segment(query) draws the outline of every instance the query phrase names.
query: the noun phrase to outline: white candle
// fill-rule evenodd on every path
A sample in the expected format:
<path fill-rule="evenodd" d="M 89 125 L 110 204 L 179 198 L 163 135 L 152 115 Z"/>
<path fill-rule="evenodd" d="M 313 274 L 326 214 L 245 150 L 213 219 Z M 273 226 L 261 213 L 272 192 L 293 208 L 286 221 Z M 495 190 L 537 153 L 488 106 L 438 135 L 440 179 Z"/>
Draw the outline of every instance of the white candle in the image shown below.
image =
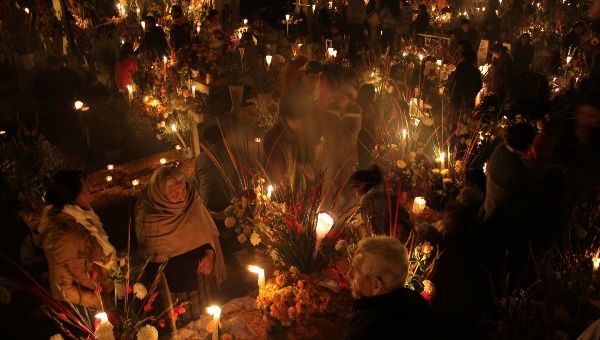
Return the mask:
<path fill-rule="evenodd" d="M 112 164 L 108 164 L 107 166 L 107 170 L 112 170 L 110 171 L 114 170 L 114 165 Z"/>
<path fill-rule="evenodd" d="M 219 328 L 221 311 L 220 307 L 216 306 L 211 306 L 207 308 L 208 313 L 213 316 L 213 326 L 214 324 L 212 335 L 212 340 L 218 340 L 219 338 Z"/>
<path fill-rule="evenodd" d="M 164 79 L 163 79 L 166 83 L 167 79 L 167 56 L 163 56 L 163 65 Z"/>
<path fill-rule="evenodd" d="M 141 21 L 141 25 L 143 30 L 145 31 L 145 21 Z"/>
<path fill-rule="evenodd" d="M 248 19 L 243 19 L 243 24 L 246 25 L 248 24 Z"/>
<path fill-rule="evenodd" d="M 288 14 L 285 15 L 286 21 L 286 35 L 289 35 L 289 25 L 290 15 Z"/>
<path fill-rule="evenodd" d="M 273 185 L 268 185 L 267 190 L 267 198 L 270 199 L 271 199 L 273 191 L 274 191 L 274 189 Z"/>
<path fill-rule="evenodd" d="M 197 86 L 193 85 L 191 86 L 192 96 L 194 99 L 196 96 L 196 87 Z"/>
<path fill-rule="evenodd" d="M 173 132 L 175 132 L 176 136 L 177 136 L 181 143 L 185 147 L 187 147 L 187 145 L 180 134 L 177 130 L 177 126 L 174 122 L 170 127 Z"/>
<path fill-rule="evenodd" d="M 160 158 L 159 163 L 162 165 L 166 164 L 167 162 L 168 161 L 164 158 Z"/>
<path fill-rule="evenodd" d="M 269 70 L 271 62 L 272 62 L 272 56 L 270 55 L 266 55 L 265 57 L 267 65 L 267 70 Z"/>
<path fill-rule="evenodd" d="M 261 143 L 261 138 L 260 137 L 256 137 L 255 140 L 256 143 Z"/>
<path fill-rule="evenodd" d="M 132 184 L 134 188 L 138 186 L 139 184 L 139 180 L 135 179 L 131 181 Z"/>
<path fill-rule="evenodd" d="M 265 286 L 265 276 L 264 269 L 261 268 L 253 265 L 249 265 L 251 266 L 248 266 L 248 270 L 251 272 L 258 274 L 258 283 L 259 291 L 263 289 Z"/>
<path fill-rule="evenodd" d="M 179 151 L 180 150 L 182 149 L 181 144 L 180 146 L 179 144 L 175 146 L 175 149 Z"/>
<path fill-rule="evenodd" d="M 598 254 L 592 258 L 593 268 L 594 271 L 598 271 L 598 270 L 600 267 L 600 257 Z"/>
<path fill-rule="evenodd" d="M 441 164 L 440 167 L 442 170 L 445 168 L 445 162 L 446 154 L 445 152 L 441 152 L 439 156 L 438 160 L 440 163 Z"/>
<path fill-rule="evenodd" d="M 110 176 L 106 176 L 106 182 L 111 182 L 113 179 L 113 177 L 109 175 Z"/>
<path fill-rule="evenodd" d="M 319 213 L 317 218 L 316 235 L 317 241 L 318 243 L 328 234 L 332 227 L 334 223 L 333 219 L 329 214 L 325 213 Z"/>
<path fill-rule="evenodd" d="M 415 197 L 413 204 L 412 209 L 413 214 L 418 215 L 422 214 L 422 213 L 426 206 L 426 200 L 422 197 Z"/>

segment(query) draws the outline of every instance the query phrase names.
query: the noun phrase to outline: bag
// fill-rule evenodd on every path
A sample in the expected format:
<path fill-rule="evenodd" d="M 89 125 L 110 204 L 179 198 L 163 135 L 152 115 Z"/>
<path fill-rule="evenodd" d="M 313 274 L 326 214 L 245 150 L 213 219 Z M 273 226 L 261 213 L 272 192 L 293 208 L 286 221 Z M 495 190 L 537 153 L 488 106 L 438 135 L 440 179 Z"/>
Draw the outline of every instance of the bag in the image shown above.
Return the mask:
<path fill-rule="evenodd" d="M 377 27 L 381 24 L 381 20 L 377 11 L 372 11 L 367 17 L 367 21 L 371 27 Z"/>

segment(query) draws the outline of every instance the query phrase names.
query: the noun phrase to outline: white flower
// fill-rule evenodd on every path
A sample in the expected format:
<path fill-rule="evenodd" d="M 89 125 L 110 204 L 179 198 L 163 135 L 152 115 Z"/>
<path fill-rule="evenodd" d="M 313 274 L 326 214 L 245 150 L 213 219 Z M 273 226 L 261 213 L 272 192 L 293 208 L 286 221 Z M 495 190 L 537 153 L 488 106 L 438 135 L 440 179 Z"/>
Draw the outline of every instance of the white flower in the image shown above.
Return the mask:
<path fill-rule="evenodd" d="M 99 326 L 97 328 L 94 336 L 96 340 L 115 340 L 114 334 L 113 331 L 113 325 L 109 322 L 101 322 Z"/>
<path fill-rule="evenodd" d="M 50 340 L 64 340 L 63 336 L 60 334 L 54 334 L 56 335 L 52 335 L 49 339 Z"/>
<path fill-rule="evenodd" d="M 158 332 L 156 328 L 151 325 L 144 325 L 137 333 L 137 340 L 157 340 L 158 338 Z"/>
<path fill-rule="evenodd" d="M 138 282 L 133 285 L 133 292 L 136 298 L 140 299 L 141 300 L 145 298 L 147 294 L 147 290 L 145 286 L 142 284 Z"/>
<path fill-rule="evenodd" d="M 250 237 L 250 243 L 254 246 L 258 245 L 261 241 L 261 239 L 259 235 L 257 233 L 253 232 Z"/>
<path fill-rule="evenodd" d="M 0 305 L 6 305 L 10 304 L 11 298 L 11 294 L 9 290 L 4 287 L 5 286 L 0 285 Z"/>
<path fill-rule="evenodd" d="M 335 246 L 335 250 L 338 251 L 347 247 L 347 242 L 343 239 L 341 239 L 337 241 Z"/>

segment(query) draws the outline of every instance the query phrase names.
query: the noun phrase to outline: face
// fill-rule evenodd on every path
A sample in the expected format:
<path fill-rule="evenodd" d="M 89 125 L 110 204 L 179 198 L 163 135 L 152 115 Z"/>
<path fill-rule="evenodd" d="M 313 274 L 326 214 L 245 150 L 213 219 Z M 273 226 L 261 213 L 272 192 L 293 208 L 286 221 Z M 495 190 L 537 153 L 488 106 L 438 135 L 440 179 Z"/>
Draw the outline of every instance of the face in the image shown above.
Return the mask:
<path fill-rule="evenodd" d="M 77 197 L 76 200 L 76 204 L 80 206 L 83 209 L 90 209 L 91 207 L 92 196 L 89 190 L 87 183 L 84 180 L 83 185 L 81 191 Z"/>
<path fill-rule="evenodd" d="M 187 197 L 187 193 L 186 184 L 184 181 L 171 179 L 167 181 L 166 194 L 168 200 L 172 203 L 179 203 L 185 201 Z"/>
<path fill-rule="evenodd" d="M 356 299 L 380 295 L 385 293 L 385 289 L 382 279 L 371 277 L 364 272 L 364 268 L 369 256 L 362 253 L 359 253 L 353 257 L 351 273 L 352 296 Z"/>

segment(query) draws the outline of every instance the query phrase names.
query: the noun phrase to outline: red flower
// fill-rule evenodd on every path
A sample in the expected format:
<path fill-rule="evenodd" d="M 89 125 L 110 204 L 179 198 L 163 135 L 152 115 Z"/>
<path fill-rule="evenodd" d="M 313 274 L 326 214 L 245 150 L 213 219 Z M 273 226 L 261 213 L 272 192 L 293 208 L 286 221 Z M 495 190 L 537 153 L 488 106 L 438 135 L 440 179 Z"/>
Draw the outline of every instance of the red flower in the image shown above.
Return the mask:
<path fill-rule="evenodd" d="M 93 272 L 92 273 L 92 277 L 91 277 L 93 281 L 97 281 L 98 274 L 99 273 L 95 271 Z"/>
<path fill-rule="evenodd" d="M 129 294 L 131 294 L 133 292 L 133 288 L 132 285 L 126 285 L 125 290 L 126 288 L 126 293 Z"/>
<path fill-rule="evenodd" d="M 146 303 L 148 304 L 145 304 L 143 308 L 145 310 L 143 311 L 147 313 L 149 312 L 153 309 L 152 305 L 150 303 Z"/>
<path fill-rule="evenodd" d="M 156 292 L 152 294 L 148 301 L 148 304 L 152 304 L 155 300 L 158 294 L 158 292 Z"/>
<path fill-rule="evenodd" d="M 431 305 L 432 299 L 432 295 L 424 291 L 423 290 L 420 294 L 428 303 L 429 304 Z"/>
<path fill-rule="evenodd" d="M 159 327 L 161 328 L 164 328 L 165 326 L 165 321 L 164 319 L 160 319 L 158 325 L 159 323 Z"/>
<path fill-rule="evenodd" d="M 183 306 L 176 306 L 178 307 L 174 307 L 174 312 L 177 314 L 183 314 L 187 311 L 186 310 Z"/>
<path fill-rule="evenodd" d="M 63 320 L 67 320 L 67 316 L 66 313 L 62 312 L 61 312 L 58 314 L 61 319 Z"/>
<path fill-rule="evenodd" d="M 178 317 L 178 314 L 177 313 L 173 311 L 172 315 L 171 313 L 171 318 L 173 321 L 177 321 Z"/>

